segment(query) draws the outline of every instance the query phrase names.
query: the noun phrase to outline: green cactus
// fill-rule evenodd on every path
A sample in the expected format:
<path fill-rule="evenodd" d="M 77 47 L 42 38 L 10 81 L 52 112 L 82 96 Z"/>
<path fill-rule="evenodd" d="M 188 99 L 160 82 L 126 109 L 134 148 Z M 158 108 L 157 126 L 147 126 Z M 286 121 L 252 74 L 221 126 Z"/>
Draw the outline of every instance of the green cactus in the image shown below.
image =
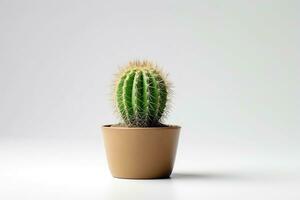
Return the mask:
<path fill-rule="evenodd" d="M 130 62 L 126 68 L 121 72 L 116 82 L 114 96 L 115 103 L 117 110 L 125 124 L 130 127 L 148 127 L 161 126 L 160 120 L 163 115 L 165 111 L 168 97 L 169 89 L 167 82 L 162 73 L 158 69 L 155 65 L 150 62 L 146 61 L 136 61 L 134 62 Z"/>

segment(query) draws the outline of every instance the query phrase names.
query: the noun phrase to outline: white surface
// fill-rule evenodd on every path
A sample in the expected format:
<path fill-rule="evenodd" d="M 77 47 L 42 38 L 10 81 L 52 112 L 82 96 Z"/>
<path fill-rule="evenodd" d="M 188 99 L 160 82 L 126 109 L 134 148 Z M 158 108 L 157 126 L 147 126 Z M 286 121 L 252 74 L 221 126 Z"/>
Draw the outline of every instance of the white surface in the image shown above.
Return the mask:
<path fill-rule="evenodd" d="M 199 143 L 198 147 L 189 148 L 181 139 L 177 158 L 172 178 L 159 180 L 129 180 L 115 179 L 110 176 L 104 156 L 100 134 L 97 140 L 68 140 L 42 139 L 28 140 L 3 139 L 0 143 L 0 155 L 1 159 L 0 172 L 0 199 L 9 200 L 22 199 L 26 200 L 81 199 L 133 199 L 219 199 L 238 200 L 242 199 L 271 200 L 280 200 L 284 199 L 295 200 L 300 199 L 300 175 L 299 154 L 271 154 L 266 151 L 257 152 L 254 148 L 238 148 L 238 145 L 226 145 L 229 141 L 224 140 L 222 145 L 216 145 L 208 140 Z"/>

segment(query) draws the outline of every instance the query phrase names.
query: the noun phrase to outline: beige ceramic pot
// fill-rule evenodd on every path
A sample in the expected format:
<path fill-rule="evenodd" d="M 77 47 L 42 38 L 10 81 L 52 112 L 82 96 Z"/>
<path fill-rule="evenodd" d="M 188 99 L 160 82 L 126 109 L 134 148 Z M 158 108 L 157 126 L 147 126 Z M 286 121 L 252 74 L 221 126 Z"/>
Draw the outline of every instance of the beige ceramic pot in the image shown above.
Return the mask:
<path fill-rule="evenodd" d="M 117 178 L 140 179 L 168 178 L 172 172 L 175 159 L 178 140 L 179 137 L 180 127 L 176 126 L 163 127 L 139 128 L 117 127 L 107 125 L 102 127 L 104 141 L 108 163 L 112 176 Z"/>

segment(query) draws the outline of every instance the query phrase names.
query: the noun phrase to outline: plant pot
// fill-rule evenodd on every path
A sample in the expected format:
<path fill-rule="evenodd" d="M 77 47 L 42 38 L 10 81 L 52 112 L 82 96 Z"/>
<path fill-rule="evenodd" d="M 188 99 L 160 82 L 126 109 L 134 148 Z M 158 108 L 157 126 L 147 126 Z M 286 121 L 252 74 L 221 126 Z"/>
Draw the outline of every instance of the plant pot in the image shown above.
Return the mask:
<path fill-rule="evenodd" d="M 117 178 L 138 179 L 143 179 L 166 178 L 171 175 L 175 159 L 180 129 L 180 127 L 178 126 L 139 128 L 117 127 L 107 125 L 102 127 L 107 159 L 112 176 Z"/>

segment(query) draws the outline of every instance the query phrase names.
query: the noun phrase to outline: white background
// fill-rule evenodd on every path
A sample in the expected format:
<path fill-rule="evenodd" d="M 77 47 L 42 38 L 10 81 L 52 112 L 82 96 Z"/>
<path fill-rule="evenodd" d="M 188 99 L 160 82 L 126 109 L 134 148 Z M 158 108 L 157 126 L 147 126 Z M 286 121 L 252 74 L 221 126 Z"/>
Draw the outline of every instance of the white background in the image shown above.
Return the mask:
<path fill-rule="evenodd" d="M 300 76 L 300 28 L 299 1 L 266 0 L 262 1 L 204 1 L 73 1 L 69 0 L 55 1 L 10 1 L 0 0 L 0 199 L 6 200 L 15 199 L 161 199 L 299 199 L 300 171 L 300 96 L 299 92 Z M 145 181 L 121 180 L 111 178 L 106 164 L 105 155 L 100 129 L 101 125 L 117 122 L 109 99 L 114 75 L 122 65 L 133 59 L 148 59 L 157 63 L 167 72 L 174 87 L 173 105 L 166 123 L 182 125 L 182 129 L 174 171 L 171 179 Z"/>

